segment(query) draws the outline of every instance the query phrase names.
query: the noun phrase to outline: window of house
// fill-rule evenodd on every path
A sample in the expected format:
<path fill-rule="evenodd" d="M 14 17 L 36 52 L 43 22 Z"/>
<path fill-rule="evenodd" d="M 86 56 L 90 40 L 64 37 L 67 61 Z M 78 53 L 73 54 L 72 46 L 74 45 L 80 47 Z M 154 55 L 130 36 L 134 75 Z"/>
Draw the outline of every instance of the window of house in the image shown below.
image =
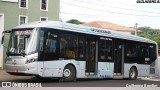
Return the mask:
<path fill-rule="evenodd" d="M 21 16 L 20 14 L 19 19 L 19 25 L 27 23 L 27 16 Z"/>
<path fill-rule="evenodd" d="M 48 10 L 48 0 L 41 0 L 41 4 L 40 7 L 41 5 L 41 10 Z"/>
<path fill-rule="evenodd" d="M 19 7 L 22 8 L 28 8 L 28 0 L 19 0 Z"/>
<path fill-rule="evenodd" d="M 98 54 L 99 61 L 100 61 L 104 62 L 113 60 L 112 55 L 112 39 L 104 37 L 101 37 L 99 41 L 99 45 L 98 43 L 99 47 L 99 56 Z"/>
<path fill-rule="evenodd" d="M 40 17 L 40 21 L 47 21 L 49 19 L 46 17 Z"/>

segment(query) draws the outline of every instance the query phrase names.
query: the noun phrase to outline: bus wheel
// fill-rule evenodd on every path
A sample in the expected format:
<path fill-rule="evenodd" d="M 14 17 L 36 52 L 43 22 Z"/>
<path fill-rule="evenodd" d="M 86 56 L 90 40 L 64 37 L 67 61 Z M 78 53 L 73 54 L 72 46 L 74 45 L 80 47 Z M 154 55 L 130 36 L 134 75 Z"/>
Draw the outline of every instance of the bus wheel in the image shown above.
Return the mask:
<path fill-rule="evenodd" d="M 63 81 L 75 81 L 76 79 L 76 72 L 73 66 L 72 65 L 68 65 L 64 68 L 63 73 L 63 79 L 62 77 Z"/>
<path fill-rule="evenodd" d="M 129 72 L 129 78 L 130 80 L 134 80 L 137 79 L 137 73 L 138 75 L 136 67 L 131 67 L 130 71 Z"/>

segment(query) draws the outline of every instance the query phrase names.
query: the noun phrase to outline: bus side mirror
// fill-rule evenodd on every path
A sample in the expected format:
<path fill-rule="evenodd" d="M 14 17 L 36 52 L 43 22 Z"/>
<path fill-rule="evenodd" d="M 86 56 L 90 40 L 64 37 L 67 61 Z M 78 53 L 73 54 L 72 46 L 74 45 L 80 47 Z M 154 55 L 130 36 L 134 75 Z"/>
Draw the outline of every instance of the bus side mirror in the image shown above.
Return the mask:
<path fill-rule="evenodd" d="M 2 32 L 2 38 L 1 43 L 3 46 L 4 42 L 4 34 L 7 33 L 11 33 L 11 30 L 6 30 Z"/>
<path fill-rule="evenodd" d="M 3 46 L 4 40 L 4 34 L 2 37 L 1 43 Z"/>

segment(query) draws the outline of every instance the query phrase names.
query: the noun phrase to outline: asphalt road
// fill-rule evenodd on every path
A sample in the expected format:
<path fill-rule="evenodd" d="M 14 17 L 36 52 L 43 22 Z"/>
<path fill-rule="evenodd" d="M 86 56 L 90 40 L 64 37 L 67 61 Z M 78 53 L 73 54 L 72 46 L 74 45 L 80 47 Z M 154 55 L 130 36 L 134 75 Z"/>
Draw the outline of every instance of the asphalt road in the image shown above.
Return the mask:
<path fill-rule="evenodd" d="M 28 78 L 26 79 L 16 79 L 4 81 L 5 82 L 9 82 L 18 84 L 19 83 L 23 84 L 27 83 L 31 84 L 29 83 L 33 84 L 40 83 L 42 87 L 156 87 L 156 86 L 160 87 L 160 81 L 143 80 L 142 79 L 132 80 L 122 79 L 124 80 L 108 79 L 84 79 L 78 80 L 75 82 L 59 82 L 59 80 L 55 79 L 37 80 L 39 79 L 33 78 Z M 0 82 L 0 86 L 1 88 L 2 84 L 3 81 Z"/>

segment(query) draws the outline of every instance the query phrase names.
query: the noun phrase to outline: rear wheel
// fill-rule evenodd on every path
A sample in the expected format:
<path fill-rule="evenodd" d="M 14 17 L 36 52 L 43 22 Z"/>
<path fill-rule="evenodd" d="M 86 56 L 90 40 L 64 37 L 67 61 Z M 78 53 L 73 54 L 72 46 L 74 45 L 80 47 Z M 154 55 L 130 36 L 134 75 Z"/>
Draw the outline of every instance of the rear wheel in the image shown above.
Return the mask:
<path fill-rule="evenodd" d="M 75 81 L 76 79 L 76 72 L 73 66 L 72 65 L 68 65 L 64 68 L 63 72 L 63 76 L 61 80 L 62 81 Z"/>
<path fill-rule="evenodd" d="M 137 73 L 138 75 L 137 70 L 135 67 L 131 67 L 130 71 L 129 72 L 129 78 L 130 80 L 134 80 L 137 79 Z"/>

